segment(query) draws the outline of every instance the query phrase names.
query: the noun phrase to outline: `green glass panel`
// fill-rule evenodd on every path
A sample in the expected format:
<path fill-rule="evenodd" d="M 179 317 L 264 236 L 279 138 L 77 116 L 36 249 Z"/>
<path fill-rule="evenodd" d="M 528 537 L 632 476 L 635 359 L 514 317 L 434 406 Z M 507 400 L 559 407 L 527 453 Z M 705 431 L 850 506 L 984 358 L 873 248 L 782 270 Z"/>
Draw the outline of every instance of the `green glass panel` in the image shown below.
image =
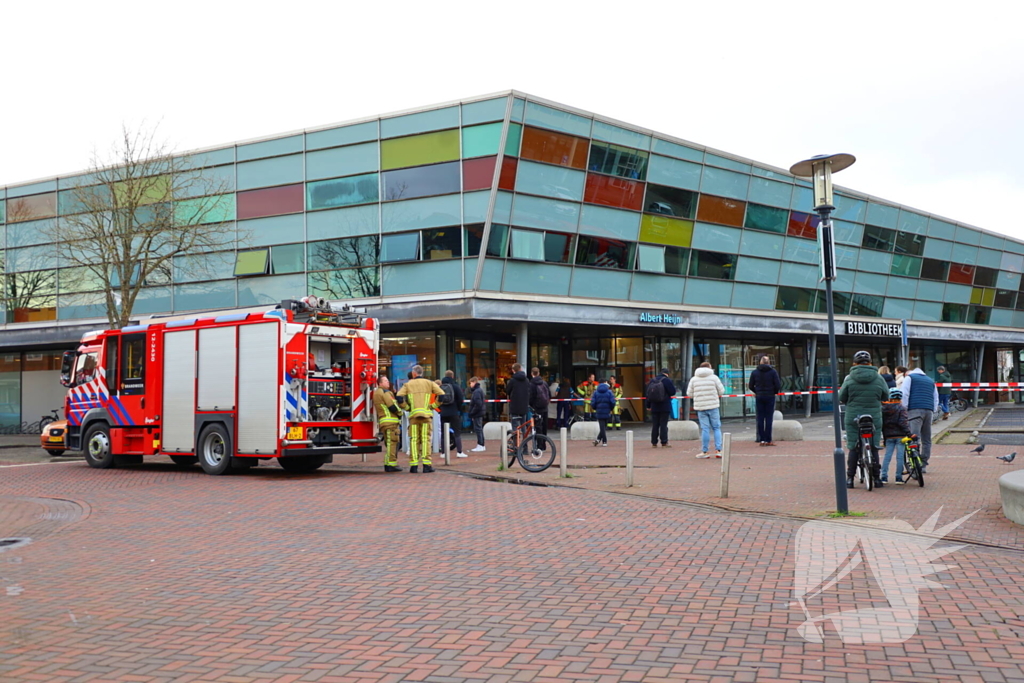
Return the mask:
<path fill-rule="evenodd" d="M 521 124 L 511 123 L 507 136 L 504 154 L 511 156 L 519 156 L 519 151 L 521 138 L 522 128 Z"/>
<path fill-rule="evenodd" d="M 890 273 L 894 275 L 898 275 L 916 278 L 920 276 L 922 263 L 922 259 L 906 255 L 896 254 L 892 258 Z"/>
<path fill-rule="evenodd" d="M 235 194 L 230 194 L 184 200 L 175 204 L 175 217 L 178 223 L 188 225 L 217 223 L 235 220 Z"/>
<path fill-rule="evenodd" d="M 460 159 L 460 140 L 459 129 L 428 133 L 402 138 L 381 141 L 381 166 L 383 170 L 423 165 Z"/>
<path fill-rule="evenodd" d="M 249 275 L 260 275 L 266 273 L 269 253 L 269 249 L 262 249 L 253 251 L 239 252 L 236 259 L 234 273 L 235 277 Z"/>
<path fill-rule="evenodd" d="M 306 183 L 307 205 L 309 210 L 321 209 L 377 202 L 379 198 L 379 182 L 377 173 L 371 173 L 352 177 Z"/>
<path fill-rule="evenodd" d="M 275 274 L 281 274 L 302 272 L 305 270 L 304 259 L 304 253 L 305 249 L 303 244 L 292 244 L 290 245 L 281 245 L 272 247 L 271 252 L 271 272 Z"/>
<path fill-rule="evenodd" d="M 462 158 L 497 155 L 503 123 L 500 122 L 462 128 Z"/>
<path fill-rule="evenodd" d="M 788 210 L 754 204 L 748 204 L 744 227 L 754 229 L 768 231 L 786 235 L 789 216 Z"/>

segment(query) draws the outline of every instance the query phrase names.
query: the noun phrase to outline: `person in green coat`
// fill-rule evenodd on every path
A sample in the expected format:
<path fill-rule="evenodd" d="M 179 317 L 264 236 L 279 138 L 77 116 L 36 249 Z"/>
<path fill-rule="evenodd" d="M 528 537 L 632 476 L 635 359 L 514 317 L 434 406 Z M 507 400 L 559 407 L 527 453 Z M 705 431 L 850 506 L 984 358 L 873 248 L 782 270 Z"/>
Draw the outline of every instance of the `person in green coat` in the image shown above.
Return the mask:
<path fill-rule="evenodd" d="M 952 388 L 939 386 L 937 387 L 940 407 L 943 413 L 942 419 L 948 419 L 950 414 L 950 399 Z M 935 379 L 936 384 L 953 382 L 951 377 L 944 365 L 937 368 Z"/>
<path fill-rule="evenodd" d="M 875 444 L 876 448 L 880 448 L 882 443 L 882 402 L 887 400 L 889 389 L 885 381 L 871 363 L 870 354 L 866 351 L 858 351 L 853 357 L 854 365 L 839 390 L 839 400 L 846 405 L 845 412 L 845 425 L 849 450 L 847 466 L 847 488 L 854 488 L 854 478 L 859 458 L 859 430 L 856 418 L 869 413 L 873 419 Z M 875 487 L 880 487 L 880 472 L 872 472 Z"/>

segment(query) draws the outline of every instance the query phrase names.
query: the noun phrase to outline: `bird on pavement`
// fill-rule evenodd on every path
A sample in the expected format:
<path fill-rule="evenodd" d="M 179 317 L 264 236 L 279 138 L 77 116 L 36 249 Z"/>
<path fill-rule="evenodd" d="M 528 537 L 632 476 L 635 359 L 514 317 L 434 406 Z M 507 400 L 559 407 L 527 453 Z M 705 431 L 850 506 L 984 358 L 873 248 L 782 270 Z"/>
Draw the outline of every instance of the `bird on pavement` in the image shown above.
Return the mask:
<path fill-rule="evenodd" d="M 979 454 L 983 452 L 985 448 L 985 444 L 981 444 L 975 448 L 971 451 L 969 452 L 973 453 L 977 453 Z"/>
<path fill-rule="evenodd" d="M 996 460 L 997 459 L 1004 461 L 1008 464 L 1012 462 L 1016 456 L 1016 452 L 1011 452 L 1010 454 L 1003 456 L 997 456 Z"/>

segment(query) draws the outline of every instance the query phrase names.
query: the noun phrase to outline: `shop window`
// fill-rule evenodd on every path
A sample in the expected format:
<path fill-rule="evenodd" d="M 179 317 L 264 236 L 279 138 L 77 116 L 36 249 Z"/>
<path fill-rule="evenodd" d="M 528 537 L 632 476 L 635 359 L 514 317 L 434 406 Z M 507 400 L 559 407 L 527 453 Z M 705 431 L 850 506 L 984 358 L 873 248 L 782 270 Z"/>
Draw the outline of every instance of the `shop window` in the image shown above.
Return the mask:
<path fill-rule="evenodd" d="M 814 214 L 793 211 L 790 214 L 787 229 L 787 234 L 791 236 L 800 237 L 811 239 L 816 239 L 818 226 L 820 222 L 820 217 Z"/>
<path fill-rule="evenodd" d="M 649 153 L 618 145 L 593 141 L 591 144 L 588 170 L 634 180 L 645 180 Z"/>
<path fill-rule="evenodd" d="M 501 258 L 506 256 L 509 238 L 509 229 L 507 225 L 497 224 L 492 223 L 488 241 L 486 255 Z M 468 257 L 478 257 L 483 234 L 484 224 L 479 224 L 465 226 L 465 252 Z"/>
<path fill-rule="evenodd" d="M 455 162 L 390 171 L 383 173 L 384 200 L 389 201 L 455 193 L 460 191 L 460 163 Z"/>
<path fill-rule="evenodd" d="M 313 272 L 308 274 L 307 283 L 309 291 L 314 295 L 330 299 L 344 299 L 380 296 L 380 286 L 379 267 L 365 267 L 340 270 Z"/>
<path fill-rule="evenodd" d="M 899 254 L 892 255 L 892 261 L 889 274 L 907 277 L 920 277 L 922 269 L 922 258 Z"/>
<path fill-rule="evenodd" d="M 234 272 L 235 277 L 258 275 L 263 275 L 268 273 L 269 261 L 269 249 L 258 249 L 260 250 L 245 251 L 239 252 L 236 257 Z"/>
<path fill-rule="evenodd" d="M 948 282 L 970 285 L 973 283 L 975 270 L 975 266 L 954 263 L 950 265 L 948 278 Z"/>
<path fill-rule="evenodd" d="M 576 264 L 596 267 L 616 269 L 630 269 L 633 263 L 633 255 L 636 243 L 631 242 L 586 236 L 579 236 L 576 254 Z"/>
<path fill-rule="evenodd" d="M 8 199 L 6 209 L 6 222 L 12 223 L 53 217 L 57 215 L 57 193 L 52 193 L 41 194 Z"/>
<path fill-rule="evenodd" d="M 940 281 L 946 281 L 949 273 L 949 262 L 927 258 L 923 258 L 920 277 L 924 279 Z"/>
<path fill-rule="evenodd" d="M 237 193 L 237 216 L 240 220 L 260 217 L 302 212 L 304 207 L 304 193 L 303 184 L 299 184 Z"/>
<path fill-rule="evenodd" d="M 892 251 L 895 241 L 896 231 L 876 226 L 869 225 L 865 227 L 862 243 L 863 248 L 885 251 Z"/>
<path fill-rule="evenodd" d="M 1017 292 L 1013 290 L 1005 290 L 1001 289 L 996 291 L 993 304 L 994 306 L 1002 308 L 1014 308 L 1017 296 Z"/>
<path fill-rule="evenodd" d="M 646 188 L 646 195 L 643 208 L 645 212 L 664 215 L 677 218 L 692 219 L 695 215 L 697 203 L 697 193 L 687 190 L 660 185 L 648 184 Z"/>
<path fill-rule="evenodd" d="M 383 170 L 417 166 L 458 160 L 460 156 L 460 134 L 458 129 L 454 129 L 394 139 L 384 140 L 380 143 L 381 165 Z"/>
<path fill-rule="evenodd" d="M 737 227 L 742 227 L 745 213 L 745 202 L 709 195 L 701 194 L 699 200 L 697 214 L 697 221 L 722 224 Z"/>
<path fill-rule="evenodd" d="M 786 234 L 791 213 L 784 209 L 752 204 L 748 204 L 744 226 L 746 228 L 782 234 Z"/>
<path fill-rule="evenodd" d="M 587 174 L 584 197 L 584 201 L 589 203 L 629 209 L 639 211 L 643 205 L 643 183 L 610 176 Z"/>
<path fill-rule="evenodd" d="M 423 376 L 429 378 L 438 376 L 435 369 L 437 347 L 436 334 L 432 331 L 425 332 L 412 332 L 385 334 L 381 335 L 378 361 L 382 371 L 388 375 L 391 381 L 393 391 L 397 392 L 408 380 L 408 375 L 414 365 L 421 364 L 424 372 Z"/>
<path fill-rule="evenodd" d="M 379 181 L 377 172 L 357 176 L 314 182 L 306 184 L 307 206 L 311 210 L 349 206 L 377 202 L 379 198 Z"/>
<path fill-rule="evenodd" d="M 308 269 L 312 271 L 376 265 L 379 261 L 379 248 L 377 236 L 364 236 L 351 238 L 311 242 L 307 244 Z"/>
<path fill-rule="evenodd" d="M 851 294 L 833 291 L 833 309 L 835 314 L 848 314 L 850 310 L 852 302 Z M 827 302 L 825 293 L 822 291 L 815 301 L 815 312 L 822 313 L 827 313 Z"/>
<path fill-rule="evenodd" d="M 734 279 L 735 273 L 736 258 L 734 255 L 702 250 L 692 250 L 688 271 L 690 276 L 717 279 Z"/>
<path fill-rule="evenodd" d="M 135 334 L 122 337 L 120 357 L 120 375 L 118 387 L 120 395 L 138 395 L 144 393 L 145 389 L 144 382 L 144 375 L 146 354 L 145 334 Z"/>
<path fill-rule="evenodd" d="M 586 169 L 590 142 L 586 139 L 539 129 L 527 126 L 523 129 L 521 150 L 519 156 L 524 159 L 542 162 L 579 169 Z"/>
<path fill-rule="evenodd" d="M 802 311 L 809 312 L 815 310 L 815 305 L 817 294 L 816 290 L 811 289 L 780 286 L 777 292 L 775 308 L 778 310 L 795 311 Z"/>
<path fill-rule="evenodd" d="M 388 263 L 419 260 L 420 250 L 420 232 L 399 234 L 391 234 L 382 236 L 381 243 L 380 259 L 381 263 Z"/>
<path fill-rule="evenodd" d="M 942 322 L 964 323 L 966 319 L 968 306 L 964 304 L 943 303 L 942 312 Z"/>
<path fill-rule="evenodd" d="M 424 260 L 437 260 L 461 257 L 462 251 L 462 230 L 460 226 L 424 230 L 422 237 Z"/>
<path fill-rule="evenodd" d="M 977 266 L 975 270 L 974 281 L 975 286 L 991 287 L 995 287 L 997 283 L 998 273 L 997 269 L 981 266 Z"/>
<path fill-rule="evenodd" d="M 925 236 L 913 233 L 902 231 L 897 231 L 895 239 L 895 252 L 898 254 L 906 254 L 914 256 L 920 256 L 924 253 Z"/>
<path fill-rule="evenodd" d="M 860 294 L 853 294 L 850 311 L 851 315 L 878 317 L 881 316 L 884 302 L 883 297 Z"/>

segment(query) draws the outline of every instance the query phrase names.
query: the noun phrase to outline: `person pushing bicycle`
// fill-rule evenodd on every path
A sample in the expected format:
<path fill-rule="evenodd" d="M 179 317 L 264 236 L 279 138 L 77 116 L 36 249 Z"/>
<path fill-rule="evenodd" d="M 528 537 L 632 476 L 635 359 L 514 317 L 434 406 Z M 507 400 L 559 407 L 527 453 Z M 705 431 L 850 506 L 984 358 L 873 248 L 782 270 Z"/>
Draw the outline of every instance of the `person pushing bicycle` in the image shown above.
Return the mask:
<path fill-rule="evenodd" d="M 857 418 L 862 415 L 871 415 L 874 426 L 874 445 L 876 449 L 881 448 L 882 422 L 882 402 L 887 400 L 889 391 L 888 385 L 871 363 L 870 353 L 862 350 L 855 353 L 853 357 L 854 364 L 839 390 L 838 399 L 846 405 L 845 416 L 845 426 L 849 451 L 847 462 L 847 487 L 852 489 L 860 454 L 859 442 L 860 432 Z M 871 473 L 875 487 L 881 487 L 880 472 L 876 462 L 875 471 Z"/>

